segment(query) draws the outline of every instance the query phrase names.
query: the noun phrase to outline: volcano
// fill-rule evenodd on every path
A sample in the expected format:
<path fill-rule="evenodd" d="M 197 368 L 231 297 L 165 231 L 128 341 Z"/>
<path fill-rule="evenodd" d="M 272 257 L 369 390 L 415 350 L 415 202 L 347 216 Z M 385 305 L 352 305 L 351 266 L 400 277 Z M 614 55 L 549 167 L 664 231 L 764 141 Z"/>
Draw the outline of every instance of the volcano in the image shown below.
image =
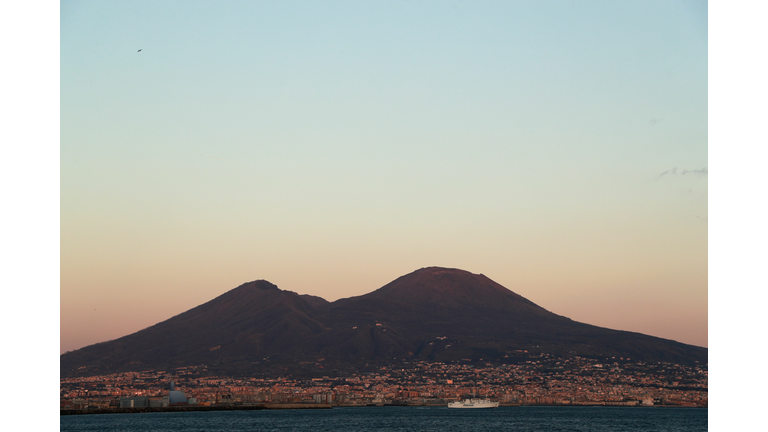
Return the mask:
<path fill-rule="evenodd" d="M 604 358 L 617 356 L 650 362 L 663 361 L 682 364 L 707 363 L 707 349 L 634 332 L 613 330 L 578 322 L 550 312 L 482 275 L 456 269 L 428 267 L 403 276 L 368 294 L 329 302 L 321 298 L 282 290 L 269 282 L 261 280 L 243 284 L 204 304 L 141 331 L 112 341 L 99 343 L 60 356 L 61 376 L 94 375 L 124 371 L 159 369 L 204 364 L 223 373 L 247 375 L 266 372 L 285 373 L 301 369 L 301 365 L 322 363 L 342 369 L 362 370 L 368 367 L 406 360 L 444 361 L 475 360 L 512 362 L 515 353 L 524 352 Z"/>

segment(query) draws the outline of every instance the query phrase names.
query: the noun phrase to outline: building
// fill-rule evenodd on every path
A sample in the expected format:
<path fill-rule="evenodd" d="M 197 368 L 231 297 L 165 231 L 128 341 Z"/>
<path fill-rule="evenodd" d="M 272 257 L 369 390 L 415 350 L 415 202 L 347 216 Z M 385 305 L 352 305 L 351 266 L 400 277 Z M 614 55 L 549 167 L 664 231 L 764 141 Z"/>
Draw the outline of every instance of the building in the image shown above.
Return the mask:
<path fill-rule="evenodd" d="M 126 397 L 120 398 L 120 408 L 128 408 L 145 407 L 149 407 L 149 398 L 145 396 L 140 396 L 138 397 Z"/>
<path fill-rule="evenodd" d="M 171 380 L 170 385 L 169 397 L 168 395 L 170 405 L 186 404 L 188 403 L 187 399 L 185 395 L 182 391 L 175 390 L 175 384 Z"/>

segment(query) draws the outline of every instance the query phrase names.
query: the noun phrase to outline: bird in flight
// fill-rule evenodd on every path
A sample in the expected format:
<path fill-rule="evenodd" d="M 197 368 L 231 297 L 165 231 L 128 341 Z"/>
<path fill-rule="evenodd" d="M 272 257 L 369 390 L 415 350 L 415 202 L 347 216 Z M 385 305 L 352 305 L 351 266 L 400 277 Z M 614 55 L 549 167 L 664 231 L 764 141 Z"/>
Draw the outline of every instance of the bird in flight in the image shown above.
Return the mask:
<path fill-rule="evenodd" d="M 140 49 L 136 52 L 141 52 L 142 50 L 143 49 Z"/>

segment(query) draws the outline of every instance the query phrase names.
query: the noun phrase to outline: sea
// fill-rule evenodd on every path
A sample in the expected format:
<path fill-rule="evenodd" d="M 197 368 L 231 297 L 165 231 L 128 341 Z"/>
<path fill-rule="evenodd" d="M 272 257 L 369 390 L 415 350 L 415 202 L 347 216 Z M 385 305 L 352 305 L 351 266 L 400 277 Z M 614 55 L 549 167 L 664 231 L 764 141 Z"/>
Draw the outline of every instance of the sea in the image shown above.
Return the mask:
<path fill-rule="evenodd" d="M 192 431 L 429 431 L 586 431 L 638 432 L 661 431 L 667 432 L 708 431 L 708 412 L 706 408 L 642 407 L 563 407 L 523 406 L 486 409 L 449 409 L 445 407 L 344 407 L 329 409 L 185 412 L 73 415 L 60 416 L 60 431 L 136 432 L 141 431 L 165 432 Z"/>

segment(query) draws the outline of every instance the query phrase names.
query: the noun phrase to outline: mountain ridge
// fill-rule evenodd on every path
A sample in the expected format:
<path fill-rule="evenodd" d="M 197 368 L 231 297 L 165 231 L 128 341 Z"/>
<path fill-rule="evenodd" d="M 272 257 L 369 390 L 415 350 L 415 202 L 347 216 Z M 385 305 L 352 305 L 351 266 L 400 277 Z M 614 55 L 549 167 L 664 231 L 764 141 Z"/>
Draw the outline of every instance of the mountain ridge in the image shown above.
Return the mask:
<path fill-rule="evenodd" d="M 322 358 L 329 362 L 355 368 L 402 359 L 445 361 L 481 358 L 500 362 L 514 351 L 527 350 L 598 357 L 616 355 L 654 361 L 670 361 L 680 363 L 706 362 L 708 349 L 639 333 L 608 329 L 574 321 L 548 311 L 481 274 L 441 267 L 426 267 L 400 277 L 370 293 L 329 302 L 319 297 L 282 290 L 264 279 L 247 282 L 187 311 L 133 334 L 63 354 L 60 358 L 62 376 L 110 371 L 141 370 L 198 364 L 212 364 L 241 373 L 258 373 L 270 358 L 290 366 Z"/>

